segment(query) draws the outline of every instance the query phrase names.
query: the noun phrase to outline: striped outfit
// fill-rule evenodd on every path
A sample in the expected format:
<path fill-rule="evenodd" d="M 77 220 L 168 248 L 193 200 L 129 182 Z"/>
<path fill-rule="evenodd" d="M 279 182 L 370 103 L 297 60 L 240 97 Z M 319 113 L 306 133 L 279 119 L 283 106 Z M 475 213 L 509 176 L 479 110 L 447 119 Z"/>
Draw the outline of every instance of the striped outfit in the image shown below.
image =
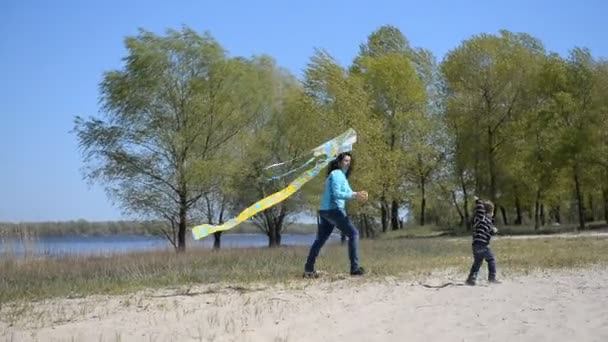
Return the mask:
<path fill-rule="evenodd" d="M 495 233 L 494 230 L 495 230 L 494 225 L 490 217 L 486 216 L 486 210 L 482 201 L 478 200 L 476 202 L 474 215 L 473 222 L 474 233 L 473 234 L 473 244 L 478 245 L 489 245 L 491 238 Z"/>
<path fill-rule="evenodd" d="M 496 276 L 496 264 L 494 255 L 489 245 L 491 238 L 496 232 L 492 219 L 486 214 L 486 210 L 484 204 L 481 200 L 476 200 L 475 205 L 475 211 L 473 221 L 473 229 L 474 227 L 472 248 L 473 256 L 473 263 L 468 277 L 466 283 L 469 285 L 475 285 L 478 273 L 484 260 L 488 263 L 488 278 L 489 282 L 497 283 Z"/>

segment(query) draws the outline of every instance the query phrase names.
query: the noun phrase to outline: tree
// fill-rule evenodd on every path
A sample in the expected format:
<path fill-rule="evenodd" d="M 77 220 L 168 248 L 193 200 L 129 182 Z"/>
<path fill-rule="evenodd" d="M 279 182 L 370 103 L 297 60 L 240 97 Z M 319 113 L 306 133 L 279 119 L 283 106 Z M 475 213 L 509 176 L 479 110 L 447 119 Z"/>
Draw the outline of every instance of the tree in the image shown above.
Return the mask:
<path fill-rule="evenodd" d="M 603 60 L 596 63 L 595 73 L 596 77 L 596 85 L 593 96 L 596 102 L 596 106 L 598 121 L 598 143 L 594 145 L 594 150 L 591 154 L 593 157 L 592 163 L 600 167 L 599 176 L 595 179 L 601 179 L 601 185 L 603 204 L 604 219 L 608 224 L 608 97 L 605 95 L 608 94 L 608 61 Z"/>
<path fill-rule="evenodd" d="M 600 131 L 596 128 L 601 126 L 601 120 L 596 107 L 597 103 L 593 96 L 596 88 L 598 79 L 594 73 L 595 63 L 591 54 L 587 49 L 576 48 L 571 51 L 569 58 L 562 65 L 561 73 L 565 75 L 553 96 L 555 110 L 564 129 L 561 132 L 560 151 L 572 172 L 576 200 L 578 209 L 579 229 L 585 229 L 586 211 L 584 200 L 583 188 L 585 173 L 585 165 L 590 160 L 592 151 L 589 147 L 600 142 L 598 135 Z"/>
<path fill-rule="evenodd" d="M 274 60 L 266 55 L 255 59 L 257 64 L 266 69 L 272 77 L 266 86 L 272 95 L 268 106 L 262 115 L 258 117 L 254 125 L 247 132 L 239 147 L 232 147 L 240 150 L 240 174 L 236 176 L 234 189 L 235 193 L 233 207 L 237 212 L 257 201 L 282 189 L 303 170 L 274 180 L 272 175 L 278 175 L 295 167 L 297 163 L 288 163 L 285 167 L 269 170 L 264 169 L 268 165 L 294 159 L 307 153 L 307 149 L 315 147 L 306 143 L 309 132 L 304 128 L 310 124 L 312 118 L 308 113 L 299 113 L 299 103 L 304 95 L 301 88 L 292 75 L 286 71 L 276 67 Z M 281 245 L 282 234 L 289 221 L 290 216 L 300 211 L 301 194 L 297 193 L 284 201 L 259 213 L 252 218 L 252 223 L 268 236 L 268 247 L 277 247 Z M 306 160 L 299 159 L 298 163 L 302 163 Z"/>
<path fill-rule="evenodd" d="M 449 95 L 447 112 L 452 116 L 450 128 L 459 127 L 456 145 L 464 152 L 456 154 L 472 156 L 472 160 L 467 160 L 466 168 L 472 171 L 475 181 L 475 192 L 480 196 L 485 196 L 496 202 L 500 194 L 506 193 L 507 186 L 499 187 L 504 171 L 504 165 L 508 161 L 503 159 L 511 146 L 515 123 L 530 108 L 525 96 L 530 86 L 530 79 L 534 71 L 535 61 L 544 56 L 544 50 L 540 41 L 526 34 L 502 30 L 498 36 L 481 34 L 465 41 L 457 48 L 449 52 L 441 67 L 446 81 Z M 501 207 L 504 223 L 507 223 L 506 211 Z"/>
<path fill-rule="evenodd" d="M 364 80 L 341 66 L 325 51 L 319 50 L 313 55 L 305 73 L 304 90 L 308 98 L 303 109 L 314 114 L 317 119 L 313 121 L 314 127 L 305 126 L 315 137 L 315 144 L 328 140 L 342 133 L 349 128 L 353 128 L 357 133 L 357 143 L 354 147 L 353 156 L 355 172 L 353 178 L 349 180 L 354 190 L 367 190 L 371 199 L 380 198 L 381 186 L 377 180 L 377 176 L 384 166 L 378 157 L 382 154 L 383 136 L 381 120 L 372 115 L 369 96 L 364 87 Z M 366 205 L 350 204 L 347 209 L 350 216 L 359 216 L 361 237 L 372 236 L 375 225 L 372 215 L 377 211 L 377 201 L 371 200 Z M 309 187 L 310 191 L 304 191 L 308 203 L 317 209 L 325 180 L 325 176 L 316 178 Z"/>
<path fill-rule="evenodd" d="M 556 186 L 557 180 L 564 168 L 563 159 L 558 151 L 559 143 L 558 133 L 561 129 L 557 114 L 552 107 L 552 98 L 556 86 L 560 83 L 559 78 L 565 76 L 559 72 L 562 62 L 559 56 L 552 54 L 541 60 L 538 65 L 539 69 L 532 80 L 532 87 L 529 93 L 531 104 L 530 110 L 521 121 L 522 125 L 517 140 L 521 143 L 514 149 L 518 155 L 520 170 L 512 177 L 529 181 L 521 188 L 533 190 L 534 225 L 535 229 L 546 224 L 545 202 L 549 200 L 551 192 L 555 193 L 558 190 Z"/>
<path fill-rule="evenodd" d="M 399 229 L 398 215 L 405 179 L 404 169 L 411 163 L 417 163 L 416 158 L 408 158 L 406 154 L 416 154 L 412 149 L 416 129 L 423 127 L 424 113 L 424 106 L 426 99 L 424 85 L 417 73 L 416 68 L 407 53 L 409 50 L 403 44 L 396 46 L 403 51 L 393 49 L 374 52 L 383 28 L 369 36 L 368 43 L 369 48 L 362 47 L 361 55 L 355 60 L 355 65 L 352 69 L 354 74 L 362 78 L 365 89 L 372 102 L 372 111 L 375 119 L 381 122 L 384 131 L 383 138 L 382 152 L 378 155 L 377 160 L 383 167 L 378 178 L 382 186 L 382 192 L 380 202 L 381 206 L 383 231 L 387 230 L 389 219 L 393 230 Z M 392 37 L 393 34 L 401 34 L 390 30 L 391 36 L 382 38 L 388 41 L 405 41 L 405 38 Z"/>
<path fill-rule="evenodd" d="M 141 29 L 138 36 L 126 38 L 127 57 L 123 68 L 105 73 L 100 87 L 103 116 L 86 119 L 76 117 L 75 129 L 86 163 L 85 178 L 102 183 L 111 197 L 127 212 L 146 217 L 164 219 L 171 226 L 164 233 L 178 252 L 186 249 L 186 230 L 191 218 L 191 210 L 208 191 L 209 180 L 195 177 L 197 162 L 216 158 L 221 147 L 236 137 L 264 108 L 268 97 L 264 86 L 265 73 L 243 58 L 228 58 L 220 44 L 207 33 L 200 35 L 187 27 L 180 31 L 170 30 L 163 37 Z"/>
<path fill-rule="evenodd" d="M 410 57 L 414 52 L 407 39 L 397 27 L 390 25 L 383 25 L 369 35 L 365 44 L 359 44 L 360 51 L 359 56 L 355 60 L 354 67 L 356 68 L 358 65 L 361 57 L 378 57 L 390 54 L 403 54 Z"/>

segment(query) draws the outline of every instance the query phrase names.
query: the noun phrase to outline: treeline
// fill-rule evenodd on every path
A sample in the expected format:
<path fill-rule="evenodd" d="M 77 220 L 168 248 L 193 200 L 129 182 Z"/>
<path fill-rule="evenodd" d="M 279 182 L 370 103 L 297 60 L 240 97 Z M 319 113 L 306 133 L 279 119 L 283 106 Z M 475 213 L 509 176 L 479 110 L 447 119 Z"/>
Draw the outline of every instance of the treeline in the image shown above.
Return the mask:
<path fill-rule="evenodd" d="M 163 221 L 137 221 L 133 220 L 125 221 L 95 221 L 78 220 L 74 221 L 38 222 L 6 223 L 0 222 L 0 238 L 25 238 L 75 236 L 98 236 L 121 235 L 143 235 L 164 236 L 163 231 L 167 229 L 167 223 Z M 316 226 L 310 224 L 292 223 L 289 226 L 289 232 L 296 234 L 306 234 L 316 232 Z M 246 222 L 229 231 L 236 234 L 245 233 L 259 233 L 259 229 L 250 223 Z"/>
<path fill-rule="evenodd" d="M 83 220 L 77 220 L 73 221 L 42 222 L 4 223 L 0 223 L 0 236 L 5 237 L 47 237 L 73 235 L 90 236 L 113 235 L 162 235 L 162 231 L 165 227 L 167 223 L 160 221 L 108 221 L 94 222 Z"/>
<path fill-rule="evenodd" d="M 408 212 L 406 221 L 467 230 L 474 195 L 492 200 L 498 205 L 498 225 L 532 225 L 539 227 L 575 222 L 580 229 L 588 222 L 608 218 L 608 62 L 593 56 L 589 50 L 575 46 L 566 57 L 547 51 L 540 40 L 525 33 L 501 31 L 496 34 L 478 34 L 460 43 L 439 62 L 426 48 L 413 47 L 396 27 L 384 26 L 371 33 L 349 65 L 339 65 L 327 50 L 317 50 L 311 58 L 300 80 L 278 66 L 270 56 L 231 57 L 209 33 L 200 34 L 188 28 L 159 35 L 145 31 L 126 39 L 127 54 L 123 68 L 105 73 L 101 83 L 102 117 L 76 119 L 75 128 L 87 167 L 86 177 L 101 182 L 125 210 L 146 218 L 166 221 L 169 228 L 163 232 L 180 251 L 185 249 L 187 229 L 198 222 L 220 224 L 259 199 L 287 185 L 288 178 L 270 182 L 264 166 L 293 159 L 351 127 L 358 132 L 358 141 L 354 148 L 355 170 L 352 181 L 353 188 L 370 192 L 370 201 L 364 205 L 352 204 L 348 209 L 364 237 L 403 227 L 403 212 Z M 284 225 L 296 214 L 318 207 L 324 179 L 319 177 L 292 198 L 256 216 L 252 223 L 269 236 L 269 246 L 280 245 Z M 297 159 L 279 171 L 289 171 L 306 159 Z"/>

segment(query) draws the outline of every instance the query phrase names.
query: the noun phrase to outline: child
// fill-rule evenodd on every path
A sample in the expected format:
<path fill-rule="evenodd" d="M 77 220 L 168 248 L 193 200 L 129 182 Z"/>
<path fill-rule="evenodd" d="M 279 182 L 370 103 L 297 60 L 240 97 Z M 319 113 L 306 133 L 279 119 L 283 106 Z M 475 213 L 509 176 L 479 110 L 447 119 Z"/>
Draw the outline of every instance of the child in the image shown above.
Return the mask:
<path fill-rule="evenodd" d="M 474 261 L 468 277 L 466 281 L 466 285 L 475 285 L 477 276 L 484 258 L 488 265 L 488 279 L 489 283 L 501 283 L 496 278 L 496 269 L 495 258 L 489 246 L 491 237 L 497 233 L 497 230 L 493 223 L 494 209 L 493 203 L 489 201 L 485 201 L 475 198 L 475 211 L 473 221 L 473 241 L 472 246 Z"/>

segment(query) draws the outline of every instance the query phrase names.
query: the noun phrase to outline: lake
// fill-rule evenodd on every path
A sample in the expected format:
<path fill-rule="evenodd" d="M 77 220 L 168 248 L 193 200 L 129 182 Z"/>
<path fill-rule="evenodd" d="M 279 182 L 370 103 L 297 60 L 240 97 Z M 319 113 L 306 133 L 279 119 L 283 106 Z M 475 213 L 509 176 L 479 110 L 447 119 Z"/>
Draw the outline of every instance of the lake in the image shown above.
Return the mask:
<path fill-rule="evenodd" d="M 166 238 L 159 236 L 125 235 L 115 235 L 111 236 L 75 236 L 41 237 L 26 241 L 25 245 L 21 239 L 8 239 L 0 240 L 0 254 L 19 255 L 26 253 L 30 255 L 49 255 L 53 256 L 66 255 L 105 255 L 121 253 L 164 250 L 173 248 Z M 268 239 L 266 235 L 260 234 L 223 234 L 221 240 L 221 248 L 228 248 L 264 247 L 268 246 Z M 282 234 L 282 245 L 299 245 L 306 246 L 312 244 L 317 234 Z M 187 248 L 212 248 L 214 239 L 212 235 L 198 241 L 187 240 Z M 340 235 L 333 233 L 328 243 L 332 243 L 340 240 Z"/>

